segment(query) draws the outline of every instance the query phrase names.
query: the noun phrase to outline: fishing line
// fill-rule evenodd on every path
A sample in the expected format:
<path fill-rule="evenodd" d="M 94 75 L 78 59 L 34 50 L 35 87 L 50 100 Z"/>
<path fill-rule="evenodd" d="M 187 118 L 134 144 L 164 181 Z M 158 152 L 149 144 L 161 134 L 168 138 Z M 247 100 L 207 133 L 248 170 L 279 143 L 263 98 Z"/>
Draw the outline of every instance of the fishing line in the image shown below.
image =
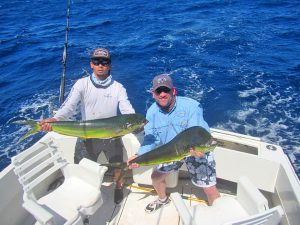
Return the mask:
<path fill-rule="evenodd" d="M 67 0 L 67 9 L 66 24 L 65 41 L 64 45 L 63 58 L 63 62 L 62 60 L 63 66 L 63 72 L 62 72 L 60 88 L 59 104 L 60 104 L 61 106 L 64 101 L 65 83 L 66 71 L 67 57 L 68 39 L 69 24 L 70 10 L 70 0 Z"/>

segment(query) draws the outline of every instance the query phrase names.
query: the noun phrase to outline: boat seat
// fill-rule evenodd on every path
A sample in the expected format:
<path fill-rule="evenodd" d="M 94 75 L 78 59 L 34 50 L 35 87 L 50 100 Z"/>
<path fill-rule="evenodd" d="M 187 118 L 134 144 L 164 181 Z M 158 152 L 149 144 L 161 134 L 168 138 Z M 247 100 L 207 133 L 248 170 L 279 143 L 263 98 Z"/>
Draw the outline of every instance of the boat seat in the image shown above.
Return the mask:
<path fill-rule="evenodd" d="M 137 135 L 131 133 L 122 137 L 122 141 L 127 153 L 128 158 L 135 154 L 141 145 L 141 144 L 143 137 L 143 133 L 141 133 Z M 140 167 L 132 170 L 133 176 L 134 183 L 147 185 L 152 185 L 152 181 L 151 176 L 153 168 L 153 166 L 142 166 Z M 178 176 L 179 172 L 177 171 L 172 171 L 166 178 L 166 185 L 168 188 L 172 188 L 177 186 L 178 182 Z M 126 157 L 123 158 L 126 159 Z"/>
<path fill-rule="evenodd" d="M 101 166 L 99 164 L 85 158 L 81 160 L 79 164 L 72 164 L 68 163 L 51 138 L 49 138 L 35 144 L 27 150 L 12 158 L 12 163 L 14 166 L 14 171 L 17 176 L 19 181 L 23 187 L 24 192 L 23 197 L 24 202 L 23 207 L 34 216 L 38 224 L 53 224 L 60 225 L 64 224 L 83 225 L 85 218 L 95 213 L 97 209 L 101 206 L 103 202 L 100 190 L 104 174 L 107 170 L 107 167 Z M 63 174 L 64 180 L 62 184 L 53 191 L 48 191 L 48 184 L 51 183 L 57 174 Z"/>
<path fill-rule="evenodd" d="M 188 209 L 179 193 L 172 193 L 171 196 L 172 201 L 176 208 L 184 225 L 198 225 L 202 224 L 209 225 L 236 225 L 255 224 L 274 225 L 279 223 L 283 214 L 281 206 L 275 207 L 269 210 L 267 199 L 262 194 L 247 177 L 240 177 L 239 182 L 238 180 L 237 196 L 221 196 L 213 202 L 212 206 L 208 206 L 204 204 L 199 204 Z"/>
<path fill-rule="evenodd" d="M 222 225 L 277 225 L 280 223 L 281 219 L 284 214 L 283 210 L 281 206 L 278 206 L 274 207 L 265 211 L 266 212 L 256 214 L 252 216 L 240 220 L 229 222 Z"/>

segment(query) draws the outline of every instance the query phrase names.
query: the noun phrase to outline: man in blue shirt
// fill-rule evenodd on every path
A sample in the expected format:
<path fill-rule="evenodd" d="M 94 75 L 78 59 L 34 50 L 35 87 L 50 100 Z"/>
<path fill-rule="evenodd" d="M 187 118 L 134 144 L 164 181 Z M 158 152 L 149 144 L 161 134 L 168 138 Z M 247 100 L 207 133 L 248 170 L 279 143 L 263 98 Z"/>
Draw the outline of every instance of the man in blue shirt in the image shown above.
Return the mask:
<path fill-rule="evenodd" d="M 144 141 L 137 154 L 129 159 L 128 162 L 130 168 L 136 168 L 140 166 L 134 163 L 130 165 L 130 161 L 136 157 L 149 151 L 160 145 L 166 144 L 170 141 L 178 134 L 189 127 L 196 126 L 201 126 L 210 132 L 209 126 L 203 118 L 203 110 L 201 104 L 191 98 L 176 96 L 176 90 L 173 85 L 171 77 L 166 74 L 157 75 L 153 80 L 152 95 L 156 102 L 151 105 L 147 112 L 146 118 L 148 122 L 144 128 L 145 130 L 145 134 Z M 191 155 L 180 161 L 157 165 L 153 171 L 151 176 L 153 185 L 158 195 L 158 199 L 147 205 L 145 211 L 149 213 L 153 212 L 170 202 L 169 198 L 166 194 L 166 188 L 165 179 L 170 171 L 179 169 L 183 164 L 185 162 L 191 177 L 192 182 L 193 184 L 202 188 L 206 194 L 210 205 L 212 204 L 214 200 L 220 196 L 220 195 L 216 187 L 216 177 L 215 164 L 213 152 L 209 152 L 204 154 L 191 149 L 190 151 Z"/>

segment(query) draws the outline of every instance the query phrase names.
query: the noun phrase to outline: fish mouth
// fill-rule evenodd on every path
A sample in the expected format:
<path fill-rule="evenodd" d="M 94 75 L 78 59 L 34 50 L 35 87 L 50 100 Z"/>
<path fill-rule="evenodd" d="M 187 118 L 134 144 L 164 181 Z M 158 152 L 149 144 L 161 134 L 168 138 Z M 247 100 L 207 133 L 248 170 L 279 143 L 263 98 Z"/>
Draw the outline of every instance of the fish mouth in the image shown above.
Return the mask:
<path fill-rule="evenodd" d="M 145 125 L 141 126 L 135 129 L 132 133 L 135 134 L 142 133 L 140 132 L 144 131 L 144 126 Z"/>
<path fill-rule="evenodd" d="M 210 145 L 214 147 L 218 145 L 218 144 L 217 140 L 213 139 L 211 139 Z"/>
<path fill-rule="evenodd" d="M 145 118 L 142 122 L 143 128 L 148 122 Z"/>
<path fill-rule="evenodd" d="M 148 122 L 146 119 L 142 121 L 141 126 L 138 127 L 131 133 L 135 134 L 142 133 L 140 132 L 144 131 L 144 127 L 147 123 Z"/>

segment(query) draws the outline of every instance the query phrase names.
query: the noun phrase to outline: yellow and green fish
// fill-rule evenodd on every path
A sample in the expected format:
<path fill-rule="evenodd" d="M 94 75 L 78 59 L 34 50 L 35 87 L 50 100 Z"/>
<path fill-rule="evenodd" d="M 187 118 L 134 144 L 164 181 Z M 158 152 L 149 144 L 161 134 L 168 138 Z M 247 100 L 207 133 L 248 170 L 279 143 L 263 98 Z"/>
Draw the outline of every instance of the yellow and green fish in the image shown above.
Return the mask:
<path fill-rule="evenodd" d="M 189 128 L 188 128 L 177 135 L 169 142 L 154 149 L 153 150 L 143 154 L 129 162 L 132 163 L 137 163 L 142 166 L 146 166 L 159 164 L 172 162 L 174 161 L 178 161 L 189 155 L 190 155 L 190 149 L 193 148 L 199 152 L 205 153 L 213 150 L 217 146 L 217 142 L 213 140 L 211 134 L 205 129 L 199 126 L 194 126 Z M 126 163 L 112 163 L 108 164 L 104 164 L 105 166 L 118 167 L 127 170 Z"/>
<path fill-rule="evenodd" d="M 52 126 L 52 130 L 58 133 L 65 135 L 77 137 L 82 138 L 95 138 L 106 139 L 118 137 L 140 130 L 145 126 L 146 120 L 144 116 L 139 114 L 125 114 L 121 115 L 103 119 L 90 120 L 84 121 L 62 121 L 50 122 Z M 41 131 L 41 127 L 39 126 L 38 122 L 31 120 L 20 120 L 13 123 L 29 125 L 32 127 L 18 142 L 20 142 L 29 136 L 37 132 Z"/>
<path fill-rule="evenodd" d="M 189 155 L 190 155 L 190 149 L 193 148 L 197 151 L 203 153 L 207 153 L 205 152 L 212 151 L 216 146 L 216 142 L 212 138 L 209 132 L 205 129 L 199 126 L 193 126 L 183 131 L 177 135 L 169 142 L 163 145 L 158 147 L 151 151 L 141 155 L 131 161 L 131 163 L 137 163 L 143 166 L 153 165 L 172 162 L 174 161 L 178 161 Z"/>

